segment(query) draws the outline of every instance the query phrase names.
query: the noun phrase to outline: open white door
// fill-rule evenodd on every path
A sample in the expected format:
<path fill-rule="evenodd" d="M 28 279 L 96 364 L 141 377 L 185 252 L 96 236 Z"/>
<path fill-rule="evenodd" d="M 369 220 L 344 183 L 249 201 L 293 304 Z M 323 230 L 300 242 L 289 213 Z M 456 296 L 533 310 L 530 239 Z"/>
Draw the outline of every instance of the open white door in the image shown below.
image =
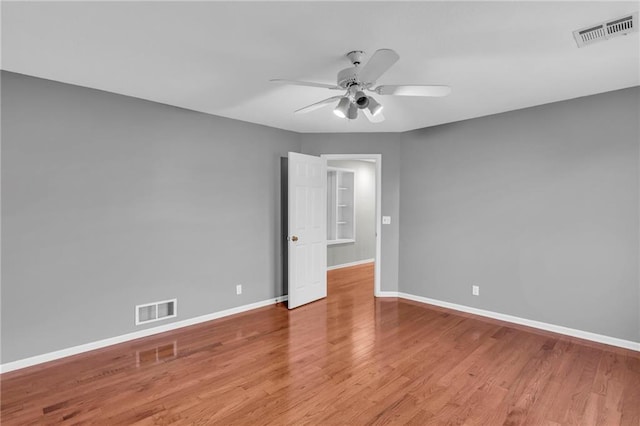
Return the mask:
<path fill-rule="evenodd" d="M 326 297 L 327 293 L 326 268 L 326 243 L 327 239 L 326 226 L 327 203 L 326 186 L 326 159 L 297 153 L 289 152 L 288 159 L 288 308 L 292 309 L 301 305 Z"/>

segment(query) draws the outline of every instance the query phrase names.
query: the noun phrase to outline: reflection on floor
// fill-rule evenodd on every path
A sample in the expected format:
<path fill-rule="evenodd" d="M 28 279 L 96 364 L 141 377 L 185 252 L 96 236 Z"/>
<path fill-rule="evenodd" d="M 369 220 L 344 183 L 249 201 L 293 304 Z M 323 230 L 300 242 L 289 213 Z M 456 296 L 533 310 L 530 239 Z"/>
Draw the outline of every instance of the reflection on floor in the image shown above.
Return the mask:
<path fill-rule="evenodd" d="M 26 369 L 2 375 L 2 424 L 89 422 L 104 424 L 128 424 L 139 421 L 149 424 L 351 424 L 382 423 L 499 425 L 504 424 L 619 424 L 638 425 L 640 406 L 640 354 L 631 352 L 401 300 L 373 298 L 373 264 L 329 272 L 329 298 L 289 311 L 281 304 Z"/>

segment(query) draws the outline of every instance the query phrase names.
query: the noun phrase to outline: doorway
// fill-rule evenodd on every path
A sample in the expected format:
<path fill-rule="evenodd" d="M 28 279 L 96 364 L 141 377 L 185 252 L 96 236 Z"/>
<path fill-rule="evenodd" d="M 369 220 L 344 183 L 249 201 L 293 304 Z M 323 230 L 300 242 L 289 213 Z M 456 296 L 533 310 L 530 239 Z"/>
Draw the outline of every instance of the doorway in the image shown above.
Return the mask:
<path fill-rule="evenodd" d="M 353 213 L 354 221 L 352 230 L 344 232 L 347 237 L 352 234 L 352 238 L 337 238 L 336 243 L 327 245 L 329 264 L 338 263 L 346 266 L 369 262 L 373 259 L 374 265 L 374 296 L 378 297 L 381 293 L 380 279 L 381 275 L 381 182 L 382 158 L 381 154 L 324 154 L 320 156 L 326 159 L 329 170 L 336 168 L 338 174 L 342 173 L 345 177 L 345 182 L 349 182 L 350 172 L 356 172 L 353 177 L 355 190 L 353 211 L 349 210 L 348 202 L 341 203 L 349 215 Z M 373 208 L 366 214 L 372 216 L 373 224 L 372 230 L 373 234 L 371 241 L 367 241 L 367 236 L 358 231 L 358 212 L 363 213 L 364 202 L 362 197 L 358 197 L 358 186 L 367 184 L 367 179 L 366 173 L 360 173 L 359 177 L 356 168 L 366 171 L 369 166 L 373 169 L 372 183 L 373 187 Z M 349 256 L 354 257 L 365 257 L 349 262 Z M 360 231 L 365 231 L 367 227 L 366 220 L 360 224 L 365 225 L 365 229 L 360 228 Z M 342 187 L 347 194 L 349 191 L 348 184 Z M 342 226 L 350 226 L 347 219 L 339 222 L 346 222 Z M 358 199 L 361 199 L 361 209 L 358 209 Z M 329 251 L 336 248 L 334 257 Z M 366 247 L 370 242 L 372 250 Z M 359 163 L 366 167 L 359 168 Z M 359 178 L 364 181 L 357 182 Z"/>

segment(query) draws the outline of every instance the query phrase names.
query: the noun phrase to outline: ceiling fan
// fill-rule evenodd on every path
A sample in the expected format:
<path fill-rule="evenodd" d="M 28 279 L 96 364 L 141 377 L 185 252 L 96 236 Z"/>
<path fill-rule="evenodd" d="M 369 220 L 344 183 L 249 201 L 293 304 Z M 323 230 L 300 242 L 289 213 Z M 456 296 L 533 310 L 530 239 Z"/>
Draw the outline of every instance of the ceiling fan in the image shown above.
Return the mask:
<path fill-rule="evenodd" d="M 374 88 L 377 80 L 394 64 L 399 60 L 399 56 L 393 49 L 378 49 L 364 66 L 360 66 L 366 52 L 360 51 L 351 51 L 345 55 L 354 66 L 342 70 L 338 72 L 336 85 L 303 81 L 283 79 L 272 79 L 271 82 L 312 87 L 324 88 L 332 90 L 345 90 L 344 94 L 331 97 L 296 110 L 295 113 L 307 113 L 335 102 L 337 103 L 333 111 L 336 116 L 352 120 L 358 118 L 358 109 L 362 110 L 368 119 L 372 122 L 380 122 L 384 120 L 382 113 L 383 106 L 370 95 L 365 94 L 365 90 L 381 95 L 441 97 L 448 95 L 451 91 L 451 87 L 444 85 L 381 85 Z"/>

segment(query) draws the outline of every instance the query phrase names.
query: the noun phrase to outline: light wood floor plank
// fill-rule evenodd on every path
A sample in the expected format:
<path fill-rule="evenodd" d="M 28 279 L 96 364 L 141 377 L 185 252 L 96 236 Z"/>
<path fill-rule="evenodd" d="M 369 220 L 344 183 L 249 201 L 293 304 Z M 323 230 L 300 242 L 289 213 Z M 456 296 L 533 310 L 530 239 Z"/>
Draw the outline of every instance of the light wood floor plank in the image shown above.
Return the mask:
<path fill-rule="evenodd" d="M 44 424 L 230 424 L 299 425 L 365 424 L 564 425 L 640 425 L 640 354 L 634 352 L 399 299 L 375 299 L 373 295 L 373 264 L 367 264 L 328 272 L 328 298 L 290 311 L 280 304 L 1 375 L 1 419 L 3 425 Z"/>

